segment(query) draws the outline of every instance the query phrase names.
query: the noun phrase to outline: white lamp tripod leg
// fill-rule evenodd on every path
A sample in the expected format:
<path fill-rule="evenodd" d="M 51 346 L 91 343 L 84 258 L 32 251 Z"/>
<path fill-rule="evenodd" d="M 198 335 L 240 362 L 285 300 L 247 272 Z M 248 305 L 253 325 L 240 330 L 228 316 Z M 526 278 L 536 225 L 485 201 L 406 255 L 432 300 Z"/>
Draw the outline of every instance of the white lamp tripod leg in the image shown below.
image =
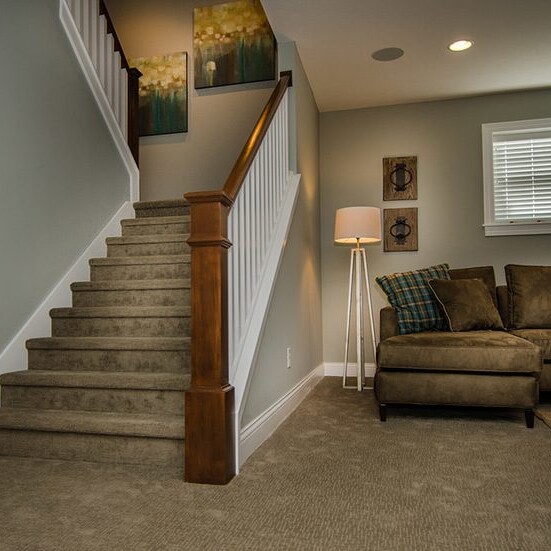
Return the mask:
<path fill-rule="evenodd" d="M 343 388 L 355 388 L 346 385 L 349 355 L 349 344 L 350 330 L 352 311 L 352 299 L 353 285 L 354 263 L 355 256 L 354 254 L 354 250 L 351 250 L 350 260 L 349 285 L 347 315 L 346 335 L 345 340 L 345 357 L 343 373 Z"/>
<path fill-rule="evenodd" d="M 351 251 L 348 303 L 345 348 L 345 359 L 343 373 L 343 388 L 357 388 L 358 392 L 365 388 L 373 388 L 371 387 L 365 387 L 365 350 L 364 327 L 363 292 L 365 283 L 370 321 L 371 342 L 375 366 L 376 364 L 376 340 L 373 310 L 370 289 L 366 255 L 365 249 L 360 248 L 359 245 Z M 351 386 L 346 384 L 348 373 L 350 332 L 351 328 L 352 308 L 352 294 L 355 293 L 356 325 L 356 345 L 357 367 L 357 382 L 356 386 Z"/>
<path fill-rule="evenodd" d="M 377 349 L 375 329 L 374 315 L 373 310 L 370 289 L 369 275 L 367 265 L 366 253 L 365 249 L 361 250 L 363 262 L 363 266 L 365 277 L 365 281 L 367 292 L 368 306 L 370 318 L 370 328 L 372 345 L 373 357 L 373 361 L 376 369 L 377 365 Z"/>

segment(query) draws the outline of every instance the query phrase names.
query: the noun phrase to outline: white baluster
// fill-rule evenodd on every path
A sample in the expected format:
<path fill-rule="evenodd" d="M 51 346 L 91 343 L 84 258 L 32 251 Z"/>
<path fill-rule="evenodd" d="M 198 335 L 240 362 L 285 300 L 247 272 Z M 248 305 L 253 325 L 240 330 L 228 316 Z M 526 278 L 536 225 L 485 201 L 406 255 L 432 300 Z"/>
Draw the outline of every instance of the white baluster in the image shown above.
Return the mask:
<path fill-rule="evenodd" d="M 89 46 L 88 50 L 93 64 L 98 72 L 98 47 L 99 17 L 99 13 L 98 0 L 89 0 L 89 4 L 90 32 Z"/>
<path fill-rule="evenodd" d="M 99 18 L 98 33 L 98 74 L 101 84 L 105 92 L 106 86 L 106 82 L 107 68 L 106 63 L 107 57 L 106 48 L 107 22 L 105 16 L 101 15 Z"/>
<path fill-rule="evenodd" d="M 105 38 L 105 59 L 106 65 L 105 69 L 106 73 L 105 90 L 108 99 L 110 104 L 113 105 L 113 98 L 114 84 L 113 80 L 114 40 L 112 35 L 108 34 Z"/>
<path fill-rule="evenodd" d="M 81 0 L 81 35 L 87 51 L 90 52 L 90 5 L 89 0 Z"/>
<path fill-rule="evenodd" d="M 128 73 L 125 69 L 121 69 L 120 76 L 121 83 L 120 90 L 120 126 L 125 139 L 127 139 L 128 129 Z"/>
<path fill-rule="evenodd" d="M 121 68 L 121 58 L 120 53 L 116 51 L 113 56 L 113 65 L 112 69 L 113 73 L 112 80 L 113 78 L 113 100 L 112 105 L 115 116 L 120 126 L 120 97 L 121 75 L 120 76 Z"/>

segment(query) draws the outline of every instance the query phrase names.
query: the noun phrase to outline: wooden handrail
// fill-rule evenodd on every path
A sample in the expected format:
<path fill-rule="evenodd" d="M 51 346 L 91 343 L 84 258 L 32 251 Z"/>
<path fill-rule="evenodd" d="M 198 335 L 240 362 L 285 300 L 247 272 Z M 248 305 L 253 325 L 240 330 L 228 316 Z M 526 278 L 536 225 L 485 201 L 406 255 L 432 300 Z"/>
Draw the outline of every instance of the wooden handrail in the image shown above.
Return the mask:
<path fill-rule="evenodd" d="M 238 158 L 222 190 L 185 193 L 185 198 L 190 203 L 191 221 L 189 244 L 191 249 L 191 385 L 186 392 L 185 407 L 185 481 L 197 483 L 226 484 L 236 473 L 235 456 L 234 389 L 229 382 L 228 338 L 229 331 L 228 308 L 228 250 L 232 243 L 228 239 L 228 219 L 231 208 L 288 87 L 292 85 L 292 74 L 283 72 L 279 81 Z"/>
<path fill-rule="evenodd" d="M 253 130 L 241 152 L 226 181 L 224 187 L 224 191 L 233 201 L 237 196 L 250 167 L 267 132 L 271 122 L 288 87 L 292 86 L 292 76 L 291 71 L 281 72 L 281 77 L 260 116 Z"/>

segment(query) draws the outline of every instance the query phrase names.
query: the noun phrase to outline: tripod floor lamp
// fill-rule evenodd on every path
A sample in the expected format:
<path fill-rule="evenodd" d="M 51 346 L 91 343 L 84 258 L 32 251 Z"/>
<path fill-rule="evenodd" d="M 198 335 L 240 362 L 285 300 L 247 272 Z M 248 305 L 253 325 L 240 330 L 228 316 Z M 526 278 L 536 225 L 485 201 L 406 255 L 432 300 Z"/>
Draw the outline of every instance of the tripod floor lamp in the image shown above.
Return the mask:
<path fill-rule="evenodd" d="M 375 207 L 349 207 L 336 210 L 335 242 L 356 245 L 351 251 L 347 318 L 344 367 L 343 372 L 343 388 L 356 388 L 359 392 L 364 388 L 365 382 L 364 314 L 364 290 L 366 295 L 370 319 L 371 340 L 373 349 L 373 353 L 376 363 L 376 343 L 373 312 L 365 248 L 360 247 L 361 244 L 372 244 L 381 242 L 381 216 L 380 209 Z M 347 386 L 351 325 L 353 310 L 355 311 L 356 331 L 357 385 Z M 355 298 L 354 307 L 352 298 L 354 294 Z"/>

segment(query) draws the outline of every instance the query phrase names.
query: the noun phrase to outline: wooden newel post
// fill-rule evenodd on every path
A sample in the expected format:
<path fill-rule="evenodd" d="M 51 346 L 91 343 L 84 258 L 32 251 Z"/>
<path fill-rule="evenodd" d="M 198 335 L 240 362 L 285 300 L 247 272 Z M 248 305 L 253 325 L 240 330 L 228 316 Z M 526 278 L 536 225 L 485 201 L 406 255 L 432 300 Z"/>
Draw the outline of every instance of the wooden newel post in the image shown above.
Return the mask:
<path fill-rule="evenodd" d="M 128 68 L 128 135 L 127 139 L 129 147 L 135 160 L 137 165 L 139 166 L 139 78 L 143 75 L 137 68 Z"/>
<path fill-rule="evenodd" d="M 234 389 L 229 383 L 228 346 L 228 250 L 231 245 L 228 239 L 227 225 L 232 199 L 222 191 L 187 193 L 185 197 L 191 206 L 191 234 L 188 242 L 191 248 L 191 305 L 192 319 L 191 384 L 185 398 L 185 481 L 225 485 L 235 476 L 234 428 Z"/>

